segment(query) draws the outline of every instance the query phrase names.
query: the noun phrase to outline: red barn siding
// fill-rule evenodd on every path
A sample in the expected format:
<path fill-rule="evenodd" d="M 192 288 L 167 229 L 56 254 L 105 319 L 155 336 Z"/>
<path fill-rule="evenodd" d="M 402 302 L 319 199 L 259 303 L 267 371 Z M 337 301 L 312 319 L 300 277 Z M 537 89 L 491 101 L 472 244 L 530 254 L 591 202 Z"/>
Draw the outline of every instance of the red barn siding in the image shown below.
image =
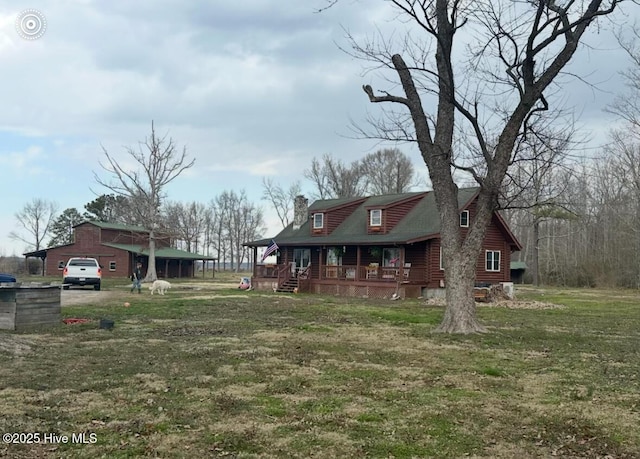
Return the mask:
<path fill-rule="evenodd" d="M 126 244 L 135 244 L 147 246 L 148 244 L 148 239 L 147 234 L 128 231 L 124 231 L 112 229 L 103 229 L 101 235 L 101 242 L 105 243 Z"/>
<path fill-rule="evenodd" d="M 102 273 L 103 277 L 128 277 L 131 271 L 129 252 L 104 246 L 99 244 L 93 247 L 79 248 L 78 244 L 48 249 L 45 267 L 45 274 L 51 276 L 62 275 L 63 270 L 58 268 L 60 262 L 66 263 L 71 257 L 85 257 L 96 258 L 102 267 Z M 109 268 L 110 262 L 116 262 L 116 268 L 113 272 Z"/>
<path fill-rule="evenodd" d="M 148 234 L 143 232 L 121 230 L 109 228 L 101 228 L 94 224 L 87 222 L 74 227 L 74 243 L 63 246 L 47 249 L 47 255 L 45 261 L 45 275 L 62 277 L 63 268 L 58 268 L 62 263 L 63 267 L 71 257 L 88 257 L 97 259 L 102 268 L 102 276 L 106 278 L 111 277 L 128 278 L 132 271 L 136 256 L 126 250 L 105 246 L 104 243 L 129 244 L 143 248 L 148 248 Z M 195 264 L 192 259 L 183 260 L 156 258 L 156 270 L 159 277 L 171 277 L 176 278 L 193 277 Z M 157 248 L 171 247 L 171 238 L 165 234 L 159 234 L 157 240 Z M 115 263 L 114 270 L 110 269 L 111 263 Z M 147 270 L 146 265 L 143 270 Z"/>
<path fill-rule="evenodd" d="M 76 249 L 85 250 L 91 250 L 100 244 L 100 228 L 94 225 L 89 224 L 85 224 L 79 226 L 74 229 L 74 239 L 76 242 Z"/>

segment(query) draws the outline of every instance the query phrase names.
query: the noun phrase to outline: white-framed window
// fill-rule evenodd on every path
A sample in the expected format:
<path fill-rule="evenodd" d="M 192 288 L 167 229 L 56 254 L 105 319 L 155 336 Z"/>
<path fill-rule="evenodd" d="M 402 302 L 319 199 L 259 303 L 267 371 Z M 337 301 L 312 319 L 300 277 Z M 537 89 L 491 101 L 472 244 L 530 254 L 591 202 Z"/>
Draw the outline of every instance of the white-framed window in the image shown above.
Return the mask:
<path fill-rule="evenodd" d="M 109 270 L 111 271 L 115 271 L 116 269 L 116 262 L 114 261 L 110 261 L 109 264 Z"/>
<path fill-rule="evenodd" d="M 313 215 L 313 229 L 322 229 L 324 226 L 324 214 L 322 213 L 316 213 L 314 214 Z"/>
<path fill-rule="evenodd" d="M 440 246 L 439 249 L 439 268 L 441 271 L 445 271 L 444 270 L 443 253 L 442 246 Z"/>
<path fill-rule="evenodd" d="M 370 226 L 381 226 L 382 224 L 382 210 L 380 209 L 374 209 L 370 211 Z"/>
<path fill-rule="evenodd" d="M 467 210 L 465 210 L 460 213 L 460 227 L 469 227 L 469 211 Z"/>
<path fill-rule="evenodd" d="M 58 270 L 63 270 L 66 264 L 66 262 L 62 260 L 58 262 Z"/>
<path fill-rule="evenodd" d="M 492 251 L 486 250 L 486 271 L 495 272 L 500 272 L 500 251 Z"/>

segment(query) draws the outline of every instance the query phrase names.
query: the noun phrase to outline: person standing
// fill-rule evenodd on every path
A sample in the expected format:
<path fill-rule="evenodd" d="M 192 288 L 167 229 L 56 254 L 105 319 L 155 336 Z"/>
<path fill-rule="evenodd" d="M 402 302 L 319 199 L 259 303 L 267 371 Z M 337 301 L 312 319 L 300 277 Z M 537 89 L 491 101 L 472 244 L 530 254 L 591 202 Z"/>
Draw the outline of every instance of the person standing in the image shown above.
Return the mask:
<path fill-rule="evenodd" d="M 131 293 L 132 292 L 137 288 L 138 289 L 138 293 L 141 293 L 141 283 L 143 278 L 142 271 L 142 263 L 138 261 L 131 277 L 131 278 L 133 282 L 131 289 Z"/>

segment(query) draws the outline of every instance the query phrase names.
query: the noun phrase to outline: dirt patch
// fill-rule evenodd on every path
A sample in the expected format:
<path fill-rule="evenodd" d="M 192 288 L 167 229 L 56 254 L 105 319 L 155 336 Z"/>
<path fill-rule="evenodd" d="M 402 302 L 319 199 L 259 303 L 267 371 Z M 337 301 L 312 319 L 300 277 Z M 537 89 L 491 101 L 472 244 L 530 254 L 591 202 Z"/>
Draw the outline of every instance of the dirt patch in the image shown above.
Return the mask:
<path fill-rule="evenodd" d="M 121 286 L 123 290 L 105 290 L 97 291 L 84 288 L 73 288 L 62 291 L 61 302 L 61 306 L 98 305 L 114 300 L 120 300 L 125 301 L 125 299 L 131 298 L 130 285 L 126 286 Z M 186 292 L 191 291 L 212 291 L 229 289 L 237 287 L 238 283 L 189 282 L 190 283 L 172 284 L 172 289 Z M 190 297 L 184 299 L 202 299 L 225 298 L 248 297 L 248 295 L 218 295 L 213 294 L 209 295 L 202 295 Z M 142 295 L 149 294 L 148 288 L 150 284 L 142 284 Z"/>
<path fill-rule="evenodd" d="M 476 302 L 476 307 L 492 307 L 512 309 L 564 309 L 565 305 L 560 305 L 535 301 L 513 300 L 501 300 L 493 302 Z M 446 306 L 446 299 L 436 298 L 425 300 L 424 304 L 428 306 Z"/>
<path fill-rule="evenodd" d="M 117 298 L 124 298 L 128 293 L 117 291 L 113 291 L 103 290 L 99 291 L 91 290 L 73 290 L 63 290 L 61 296 L 61 306 L 93 305 L 98 305 Z"/>

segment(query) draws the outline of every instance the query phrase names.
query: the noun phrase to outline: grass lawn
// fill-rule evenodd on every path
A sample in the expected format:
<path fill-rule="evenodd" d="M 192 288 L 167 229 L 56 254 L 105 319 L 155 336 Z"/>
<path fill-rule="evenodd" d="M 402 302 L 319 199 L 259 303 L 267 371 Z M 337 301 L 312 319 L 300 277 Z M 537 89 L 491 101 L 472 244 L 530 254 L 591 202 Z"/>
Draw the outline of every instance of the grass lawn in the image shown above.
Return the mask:
<path fill-rule="evenodd" d="M 478 313 L 491 332 L 475 336 L 451 336 L 432 333 L 444 313 L 442 307 L 425 305 L 421 300 L 389 301 L 239 291 L 223 283 L 238 283 L 239 275 L 175 284 L 166 296 L 130 294 L 124 281 L 105 283 L 105 298 L 82 301 L 82 292 L 76 292 L 76 305 L 63 307 L 63 317 L 90 318 L 89 323 L 18 332 L 0 331 L 0 433 L 30 433 L 67 435 L 70 443 L 0 444 L 0 457 L 128 458 L 143 457 L 261 457 L 530 458 L 547 457 L 640 458 L 640 293 L 633 291 L 537 289 L 519 290 L 519 297 L 565 306 L 551 309 L 515 309 L 481 306 Z M 112 331 L 97 328 L 101 317 L 116 321 Z M 71 442 L 73 434 L 86 433 L 85 444 Z"/>

